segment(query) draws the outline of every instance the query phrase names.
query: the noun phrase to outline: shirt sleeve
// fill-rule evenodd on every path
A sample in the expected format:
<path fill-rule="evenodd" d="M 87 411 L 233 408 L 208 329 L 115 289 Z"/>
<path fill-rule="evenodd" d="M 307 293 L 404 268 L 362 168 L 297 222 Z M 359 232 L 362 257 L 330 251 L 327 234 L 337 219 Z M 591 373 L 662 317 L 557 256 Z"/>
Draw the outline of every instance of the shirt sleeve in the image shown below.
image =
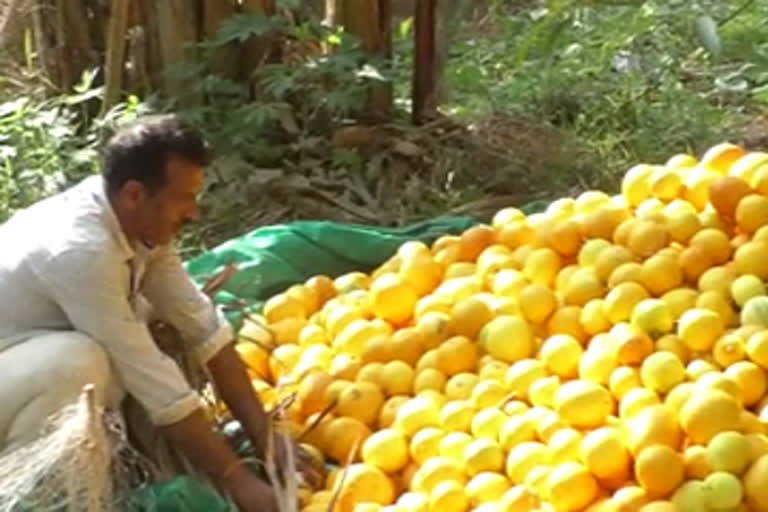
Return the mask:
<path fill-rule="evenodd" d="M 154 424 L 161 425 L 172 424 L 182 419 L 200 407 L 200 397 L 190 386 L 174 360 L 159 349 L 145 324 L 138 319 L 129 301 L 128 288 L 129 271 L 126 263 L 108 259 L 103 252 L 86 249 L 73 249 L 51 257 L 35 270 L 49 296 L 63 309 L 75 330 L 85 333 L 103 346 L 124 387 L 147 411 Z"/>
<path fill-rule="evenodd" d="M 233 330 L 221 311 L 215 307 L 211 299 L 198 289 L 183 267 L 181 259 L 171 246 L 165 246 L 157 249 L 148 261 L 141 285 L 142 293 L 151 304 L 156 314 L 162 319 L 175 327 L 180 333 L 185 342 L 190 343 L 199 361 L 204 364 L 217 354 L 221 348 L 233 341 L 234 335 Z"/>

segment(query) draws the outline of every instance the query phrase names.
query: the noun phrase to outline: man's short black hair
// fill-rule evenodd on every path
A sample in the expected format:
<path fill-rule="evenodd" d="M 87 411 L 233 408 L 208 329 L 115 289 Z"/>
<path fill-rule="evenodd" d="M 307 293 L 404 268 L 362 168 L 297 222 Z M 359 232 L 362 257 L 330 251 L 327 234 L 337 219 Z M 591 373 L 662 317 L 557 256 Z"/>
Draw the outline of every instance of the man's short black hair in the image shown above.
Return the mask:
<path fill-rule="evenodd" d="M 147 116 L 118 131 L 105 145 L 102 171 L 106 182 L 107 192 L 112 196 L 129 180 L 140 181 L 151 193 L 156 191 L 166 184 L 166 165 L 170 156 L 177 156 L 201 166 L 207 166 L 210 157 L 208 145 L 200 133 L 188 123 L 175 114 Z"/>

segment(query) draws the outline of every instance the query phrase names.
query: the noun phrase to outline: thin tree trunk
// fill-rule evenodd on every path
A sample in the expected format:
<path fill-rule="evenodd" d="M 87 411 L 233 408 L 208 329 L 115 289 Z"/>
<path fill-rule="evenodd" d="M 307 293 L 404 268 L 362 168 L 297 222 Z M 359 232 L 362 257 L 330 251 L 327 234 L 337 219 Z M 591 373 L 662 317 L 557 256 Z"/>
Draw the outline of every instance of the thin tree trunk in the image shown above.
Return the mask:
<path fill-rule="evenodd" d="M 378 22 L 379 46 L 377 54 L 383 58 L 384 73 L 388 75 L 391 70 L 392 54 L 392 11 L 391 0 L 378 0 Z M 369 104 L 371 110 L 374 115 L 387 119 L 391 117 L 393 102 L 393 88 L 391 82 L 387 82 L 374 85 L 371 90 Z"/>
<path fill-rule="evenodd" d="M 41 66 L 45 71 L 46 75 L 52 84 L 59 86 L 61 82 L 61 73 L 58 65 L 59 61 L 55 46 L 55 29 L 50 25 L 50 20 L 55 18 L 53 14 L 55 10 L 53 5 L 47 0 L 40 0 L 32 12 L 36 51 Z"/>
<path fill-rule="evenodd" d="M 146 33 L 143 23 L 141 7 L 138 2 L 130 1 L 127 26 L 127 47 L 126 72 L 126 83 L 124 88 L 128 91 L 136 92 L 142 95 L 150 91 L 147 63 L 146 46 Z"/>
<path fill-rule="evenodd" d="M 139 18 L 143 29 L 146 49 L 146 64 L 150 85 L 152 90 L 162 90 L 164 86 L 163 67 L 163 62 L 159 38 L 159 28 L 157 14 L 157 0 L 140 0 L 139 5 Z"/>
<path fill-rule="evenodd" d="M 392 0 L 379 0 L 379 29 L 381 36 L 383 46 L 382 51 L 383 55 L 390 61 L 392 58 L 392 29 L 393 19 Z"/>
<path fill-rule="evenodd" d="M 108 37 L 108 29 L 110 8 L 100 1 L 94 0 L 88 0 L 91 13 L 91 18 L 88 24 L 89 34 L 93 49 L 100 58 L 105 53 Z"/>
<path fill-rule="evenodd" d="M 114 0 L 109 23 L 108 40 L 105 58 L 105 89 L 101 115 L 103 115 L 115 104 L 119 101 L 123 86 L 123 75 L 125 58 L 126 38 L 130 0 Z"/>
<path fill-rule="evenodd" d="M 435 101 L 436 75 L 435 71 L 436 57 L 435 47 L 436 5 L 436 0 L 419 0 L 416 7 L 415 20 L 415 53 L 413 79 L 412 110 L 413 123 L 418 124 L 435 113 L 436 106 Z"/>
<path fill-rule="evenodd" d="M 324 19 L 325 23 L 330 26 L 335 26 L 339 24 L 338 16 L 337 3 L 341 0 L 325 0 L 325 4 Z"/>
<path fill-rule="evenodd" d="M 62 81 L 62 87 L 66 90 L 71 89 L 80 79 L 83 73 L 92 63 L 93 49 L 90 34 L 87 8 L 82 2 L 71 0 L 57 0 L 58 31 L 59 37 L 58 43 L 61 49 Z"/>
<path fill-rule="evenodd" d="M 152 89 L 151 77 L 147 61 L 148 52 L 147 43 L 147 33 L 145 27 L 141 25 L 135 25 L 128 30 L 128 61 L 130 66 L 128 71 L 128 83 L 125 89 L 144 95 L 150 93 Z"/>
<path fill-rule="evenodd" d="M 55 38 L 56 42 L 57 58 L 59 70 L 58 85 L 62 90 L 67 91 L 71 88 L 72 82 L 72 73 L 66 51 L 67 41 L 67 36 L 65 14 L 65 0 L 56 0 L 55 17 Z"/>
<path fill-rule="evenodd" d="M 339 13 L 337 7 L 337 3 L 343 0 L 324 0 L 323 24 L 329 27 L 334 27 L 340 25 Z M 323 40 L 321 43 L 321 50 L 324 55 L 329 55 L 333 47 Z"/>

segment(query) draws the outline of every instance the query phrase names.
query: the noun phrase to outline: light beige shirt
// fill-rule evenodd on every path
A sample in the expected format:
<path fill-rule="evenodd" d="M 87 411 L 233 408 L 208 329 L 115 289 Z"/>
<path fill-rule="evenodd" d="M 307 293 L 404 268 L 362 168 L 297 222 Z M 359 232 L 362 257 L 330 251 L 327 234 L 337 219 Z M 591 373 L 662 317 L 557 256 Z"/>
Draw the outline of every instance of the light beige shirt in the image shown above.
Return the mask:
<path fill-rule="evenodd" d="M 149 302 L 158 316 L 178 329 L 202 362 L 206 362 L 233 338 L 233 331 L 223 316 L 187 275 L 179 257 L 171 246 L 155 248 L 133 247 L 127 242 L 105 193 L 102 176 L 92 176 L 68 190 L 21 211 L 0 227 L 0 351 L 41 333 L 59 330 L 76 330 L 88 335 L 103 346 L 126 392 L 131 394 L 144 406 L 155 423 L 161 425 L 178 421 L 200 406 L 199 396 L 192 390 L 175 362 L 157 347 L 145 322 L 137 315 L 136 299 L 140 294 Z"/>

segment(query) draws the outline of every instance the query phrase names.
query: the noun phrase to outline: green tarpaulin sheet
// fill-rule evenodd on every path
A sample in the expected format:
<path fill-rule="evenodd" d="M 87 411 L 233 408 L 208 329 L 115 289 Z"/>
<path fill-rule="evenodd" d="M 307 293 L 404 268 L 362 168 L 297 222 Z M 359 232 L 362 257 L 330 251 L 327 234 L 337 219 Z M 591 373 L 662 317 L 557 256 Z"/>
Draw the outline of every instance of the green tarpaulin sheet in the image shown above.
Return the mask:
<path fill-rule="evenodd" d="M 227 318 L 238 327 L 245 311 L 258 311 L 266 299 L 294 284 L 301 283 L 313 276 L 322 274 L 333 278 L 352 271 L 369 272 L 395 253 L 400 245 L 410 240 L 418 240 L 428 244 L 443 235 L 460 233 L 479 222 L 471 216 L 448 216 L 439 217 L 397 228 L 391 228 L 326 221 L 302 221 L 259 228 L 227 242 L 185 263 L 186 269 L 199 285 L 223 270 L 228 263 L 236 263 L 239 270 L 214 298 L 218 304 L 233 306 L 227 310 Z M 548 203 L 544 201 L 534 201 L 520 208 L 527 214 L 543 211 Z"/>
<path fill-rule="evenodd" d="M 236 512 L 235 508 L 231 505 L 211 487 L 189 476 L 179 476 L 169 481 L 142 488 L 131 497 L 131 504 L 138 504 L 139 512 Z"/>
<path fill-rule="evenodd" d="M 322 221 L 305 221 L 259 228 L 222 244 L 214 249 L 187 262 L 186 269 L 199 285 L 225 268 L 228 263 L 237 263 L 238 271 L 215 297 L 217 303 L 226 305 L 239 301 L 247 302 L 252 310 L 258 310 L 264 300 L 294 284 L 303 282 L 315 275 L 322 274 L 334 277 L 353 271 L 371 271 L 397 251 L 398 247 L 407 241 L 416 240 L 430 243 L 440 236 L 448 234 L 457 234 L 476 224 L 477 220 L 471 217 L 442 217 L 397 228 L 387 228 Z M 229 320 L 238 325 L 242 313 L 234 311 L 228 314 Z"/>

